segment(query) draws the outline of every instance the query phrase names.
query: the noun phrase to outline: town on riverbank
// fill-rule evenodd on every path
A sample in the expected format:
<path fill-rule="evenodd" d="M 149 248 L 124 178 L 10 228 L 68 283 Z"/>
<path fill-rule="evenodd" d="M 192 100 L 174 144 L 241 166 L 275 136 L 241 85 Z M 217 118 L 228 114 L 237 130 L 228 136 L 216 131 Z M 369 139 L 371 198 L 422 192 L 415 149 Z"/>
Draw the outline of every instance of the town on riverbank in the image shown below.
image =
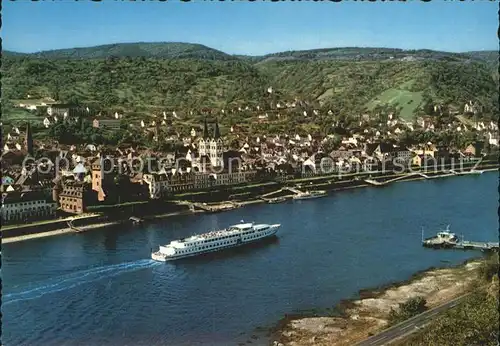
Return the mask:
<path fill-rule="evenodd" d="M 305 179 L 298 179 L 298 183 L 293 184 L 281 182 L 275 182 L 259 184 L 236 188 L 239 193 L 238 198 L 234 198 L 233 189 L 215 190 L 190 194 L 180 194 L 177 198 L 168 201 L 160 200 L 139 201 L 122 204 L 104 206 L 100 208 L 92 208 L 93 212 L 67 216 L 55 219 L 23 224 L 6 225 L 2 229 L 3 243 L 7 243 L 44 237 L 93 230 L 123 224 L 131 224 L 168 217 L 201 213 L 208 213 L 221 212 L 258 203 L 274 203 L 287 200 L 305 193 L 300 190 L 305 188 L 309 191 L 320 191 L 331 192 L 373 186 L 384 186 L 391 183 L 399 182 L 445 178 L 473 174 L 481 174 L 488 171 L 497 171 L 498 164 L 486 161 L 479 165 L 475 164 L 476 169 L 469 168 L 461 172 L 452 172 L 448 170 L 423 173 L 404 173 L 400 174 L 377 172 L 358 174 L 352 174 L 339 180 L 334 177 L 320 177 Z M 196 199 L 209 202 L 192 202 Z"/>
<path fill-rule="evenodd" d="M 307 193 L 310 189 L 335 190 L 368 186 L 383 186 L 393 182 L 481 173 L 485 170 L 497 168 L 498 139 L 491 135 L 499 130 L 496 123 L 474 122 L 469 130 L 459 123 L 465 118 L 458 115 L 450 126 L 430 117 L 423 117 L 412 124 L 389 113 L 379 112 L 375 117 L 361 117 L 358 124 L 341 125 L 344 135 L 314 132 L 303 134 L 249 133 L 233 124 L 223 132 L 215 115 L 225 110 L 204 110 L 204 122 L 198 127 L 193 125 L 188 136 L 161 139 L 159 129 L 179 116 L 174 112 L 169 115 L 163 111 L 163 120 L 153 120 L 147 127 L 143 120 L 136 130 L 153 136 L 153 143 L 166 143 L 161 148 L 155 145 L 153 149 L 121 145 L 117 146 L 82 144 L 76 136 L 73 143 L 55 145 L 52 139 L 36 140 L 30 122 L 23 127 L 15 127 L 8 133 L 2 157 L 2 237 L 6 239 L 44 232 L 71 231 L 80 227 L 84 230 L 127 221 L 132 217 L 149 218 L 168 215 L 229 210 L 251 203 L 286 199 L 297 193 Z M 67 105 L 50 102 L 39 106 L 52 116 L 62 118 L 46 127 L 80 123 L 83 128 L 90 118 L 86 111 Z M 473 134 L 464 141 L 437 145 L 428 140 L 433 137 L 441 138 L 442 131 L 459 135 L 464 131 Z M 106 132 L 120 132 L 122 114 L 116 113 L 107 123 Z M 276 101 L 254 108 L 255 115 L 276 108 Z M 299 102 L 288 104 L 283 102 L 288 113 L 306 107 Z M 476 114 L 478 110 L 467 103 L 464 108 L 464 114 Z M 93 121 L 93 129 L 99 129 L 106 116 Z M 330 111 L 315 109 L 314 114 Z M 24 145 L 9 146 L 13 141 Z M 232 112 L 244 112 L 235 108 Z M 424 130 L 425 136 L 418 135 Z"/>

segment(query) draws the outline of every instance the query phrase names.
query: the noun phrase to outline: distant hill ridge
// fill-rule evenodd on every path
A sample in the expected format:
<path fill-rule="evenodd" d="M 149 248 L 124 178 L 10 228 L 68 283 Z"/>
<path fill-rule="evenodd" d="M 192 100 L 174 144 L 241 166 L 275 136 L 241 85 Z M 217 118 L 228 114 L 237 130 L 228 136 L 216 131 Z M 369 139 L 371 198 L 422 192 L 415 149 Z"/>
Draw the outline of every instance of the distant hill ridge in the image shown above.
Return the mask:
<path fill-rule="evenodd" d="M 126 43 L 83 48 L 66 49 L 26 54 L 5 51 L 2 58 L 2 95 L 4 100 L 23 100 L 28 95 L 39 97 L 51 97 L 62 102 L 94 105 L 107 109 L 121 109 L 129 113 L 156 114 L 166 109 L 232 108 L 245 105 L 262 105 L 299 99 L 308 101 L 311 107 L 330 109 L 338 115 L 354 115 L 383 108 L 393 111 L 409 121 L 416 115 L 425 113 L 436 104 L 452 105 L 457 109 L 463 109 L 466 102 L 477 102 L 488 117 L 495 118 L 498 113 L 498 53 L 490 51 L 459 53 L 451 53 L 428 50 L 409 50 L 386 48 L 362 48 L 350 47 L 281 52 L 260 56 L 231 55 L 199 44 L 183 43 Z M 313 120 L 324 127 L 331 119 L 326 118 Z M 270 85 L 274 90 L 271 96 L 267 91 Z M 237 121 L 246 121 L 244 116 Z"/>
<path fill-rule="evenodd" d="M 52 59 L 101 59 L 113 57 L 117 57 L 121 58 L 126 57 L 165 58 L 169 59 L 182 58 L 193 58 L 211 60 L 233 60 L 235 58 L 228 54 L 199 44 L 176 42 L 152 43 L 138 42 L 140 43 L 123 43 L 111 44 L 88 47 L 61 49 L 44 51 L 33 53 L 21 53 L 6 51 L 3 54 L 21 56 L 33 56 Z"/>
<path fill-rule="evenodd" d="M 8 56 L 32 56 L 51 59 L 103 59 L 113 57 L 133 57 L 179 59 L 186 58 L 208 60 L 243 60 L 249 62 L 258 62 L 266 60 L 381 60 L 411 58 L 422 60 L 454 60 L 458 61 L 479 60 L 496 63 L 498 59 L 498 51 L 482 51 L 455 53 L 424 49 L 416 50 L 407 50 L 395 48 L 345 47 L 287 51 L 268 54 L 260 56 L 238 55 L 231 55 L 201 44 L 177 42 L 161 42 L 155 43 L 139 42 L 137 43 L 120 43 L 86 47 L 51 50 L 32 53 L 21 53 L 9 51 L 2 52 Z"/>

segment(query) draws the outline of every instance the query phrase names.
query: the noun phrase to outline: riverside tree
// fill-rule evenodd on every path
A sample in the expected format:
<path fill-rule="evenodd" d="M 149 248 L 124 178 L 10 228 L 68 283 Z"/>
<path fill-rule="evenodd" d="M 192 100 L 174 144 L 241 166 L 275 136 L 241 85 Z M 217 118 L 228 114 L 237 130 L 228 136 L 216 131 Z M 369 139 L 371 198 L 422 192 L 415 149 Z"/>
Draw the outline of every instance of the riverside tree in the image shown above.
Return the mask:
<path fill-rule="evenodd" d="M 419 314 L 427 310 L 426 301 L 423 297 L 417 296 L 419 297 L 414 297 L 409 299 L 405 302 L 399 304 L 398 310 L 391 309 L 389 316 L 389 324 L 396 324 Z"/>

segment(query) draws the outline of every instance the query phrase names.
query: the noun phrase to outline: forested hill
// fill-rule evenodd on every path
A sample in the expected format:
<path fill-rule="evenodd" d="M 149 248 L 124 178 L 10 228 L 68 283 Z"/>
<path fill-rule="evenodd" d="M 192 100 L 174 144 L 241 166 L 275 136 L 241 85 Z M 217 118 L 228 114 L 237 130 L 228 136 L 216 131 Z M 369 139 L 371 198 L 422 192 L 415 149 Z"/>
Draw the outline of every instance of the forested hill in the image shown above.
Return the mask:
<path fill-rule="evenodd" d="M 121 43 L 79 48 L 61 49 L 44 51 L 33 53 L 19 53 L 5 50 L 3 54 L 7 56 L 26 56 L 56 59 L 100 59 L 114 57 L 121 58 L 125 57 L 164 58 L 168 59 L 187 58 L 213 60 L 229 60 L 238 59 L 251 62 L 257 62 L 269 59 L 328 60 L 387 60 L 391 59 L 424 60 L 473 61 L 485 61 L 489 63 L 498 63 L 498 51 L 480 51 L 460 53 L 454 53 L 422 49 L 418 50 L 407 50 L 391 48 L 352 47 L 330 48 L 280 52 L 260 56 L 232 55 L 200 44 L 176 42 L 160 42 L 156 43 L 140 42 L 138 43 Z"/>
<path fill-rule="evenodd" d="M 374 61 L 399 59 L 408 60 L 433 60 L 456 61 L 490 61 L 499 55 L 495 52 L 491 51 L 462 53 L 456 53 L 428 50 L 408 50 L 389 48 L 370 48 L 347 47 L 343 48 L 332 48 L 308 50 L 279 52 L 259 57 L 252 57 L 252 59 L 262 60 L 269 59 L 320 60 L 334 60 L 365 61 L 369 60 Z"/>
<path fill-rule="evenodd" d="M 134 58 L 140 57 L 147 58 L 157 58 L 172 59 L 187 58 L 213 60 L 232 60 L 237 58 L 223 52 L 198 44 L 174 42 L 168 42 L 164 43 L 124 43 L 103 45 L 91 47 L 63 49 L 44 51 L 27 54 L 7 51 L 3 53 L 8 56 L 26 56 L 53 59 L 103 59 L 112 57 L 121 58 L 129 57 Z"/>
<path fill-rule="evenodd" d="M 136 43 L 52 51 L 33 54 L 12 54 L 4 52 L 2 62 L 2 88 L 4 100 L 20 100 L 29 95 L 43 97 L 49 96 L 64 102 L 93 103 L 105 108 L 120 108 L 126 111 L 155 112 L 160 109 L 199 108 L 213 108 L 268 103 L 270 96 L 266 90 L 272 85 L 274 101 L 291 100 L 295 98 L 308 101 L 318 107 L 328 107 L 338 114 L 355 114 L 387 106 L 397 110 L 403 118 L 410 118 L 428 106 L 439 103 L 450 104 L 461 110 L 466 102 L 473 101 L 483 106 L 484 113 L 490 116 L 498 113 L 498 72 L 494 54 L 486 52 L 475 52 L 460 54 L 424 50 L 418 51 L 378 48 L 339 48 L 277 53 L 261 57 L 232 56 L 201 45 L 178 43 Z"/>

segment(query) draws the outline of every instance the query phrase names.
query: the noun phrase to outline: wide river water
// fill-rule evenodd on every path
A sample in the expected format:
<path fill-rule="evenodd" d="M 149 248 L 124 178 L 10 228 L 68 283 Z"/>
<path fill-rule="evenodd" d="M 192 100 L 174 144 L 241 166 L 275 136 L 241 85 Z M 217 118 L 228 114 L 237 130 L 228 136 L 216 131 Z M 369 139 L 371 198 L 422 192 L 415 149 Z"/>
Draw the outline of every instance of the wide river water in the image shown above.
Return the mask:
<path fill-rule="evenodd" d="M 2 306 L 2 345 L 236 345 L 240 344 L 260 345 L 268 342 L 262 330 L 271 326 L 285 314 L 305 309 L 332 307 L 342 299 L 355 297 L 359 290 L 409 278 L 413 273 L 434 266 L 444 266 L 457 264 L 481 253 L 450 250 L 432 250 L 421 247 L 421 226 L 429 237 L 449 223 L 453 231 L 469 240 L 498 241 L 498 172 L 489 172 L 479 176 L 455 177 L 437 180 L 398 183 L 381 188 L 362 188 L 334 193 L 326 198 L 269 205 L 254 205 L 226 213 L 175 217 L 142 226 L 116 228 L 50 237 L 3 245 L 2 258 L 3 299 Z M 276 239 L 252 246 L 174 262 L 158 263 L 150 260 L 150 249 L 188 235 L 226 227 L 241 220 L 283 224 Z"/>

